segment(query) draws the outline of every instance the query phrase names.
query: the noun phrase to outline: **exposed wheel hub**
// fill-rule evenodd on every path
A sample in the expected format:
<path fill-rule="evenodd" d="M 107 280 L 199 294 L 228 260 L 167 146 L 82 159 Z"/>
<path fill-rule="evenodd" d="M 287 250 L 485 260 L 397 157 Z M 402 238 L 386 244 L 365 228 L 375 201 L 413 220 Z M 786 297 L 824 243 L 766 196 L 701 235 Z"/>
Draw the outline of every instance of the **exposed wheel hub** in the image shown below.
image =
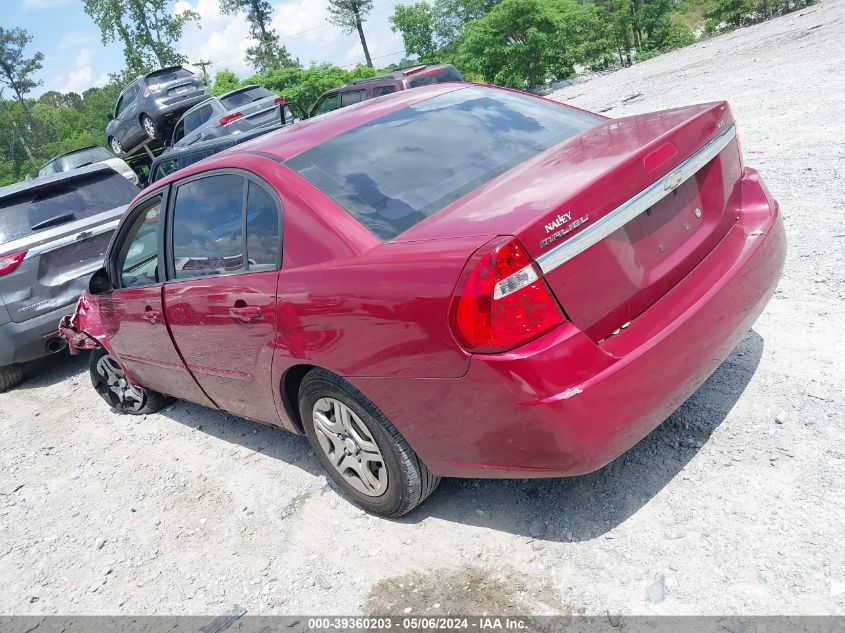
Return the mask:
<path fill-rule="evenodd" d="M 128 410 L 138 411 L 143 407 L 144 401 L 143 392 L 128 381 L 123 370 L 113 357 L 106 355 L 99 359 L 96 365 L 96 372 L 106 386 L 110 393 L 114 395 L 118 402 Z"/>

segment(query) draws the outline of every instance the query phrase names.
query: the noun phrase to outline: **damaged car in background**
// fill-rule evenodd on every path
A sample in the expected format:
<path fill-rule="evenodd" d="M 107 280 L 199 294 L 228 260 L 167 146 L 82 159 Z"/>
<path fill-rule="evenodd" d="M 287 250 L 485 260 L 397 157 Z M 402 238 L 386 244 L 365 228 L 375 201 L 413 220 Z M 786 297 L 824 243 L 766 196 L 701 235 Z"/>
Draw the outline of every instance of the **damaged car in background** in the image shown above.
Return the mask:
<path fill-rule="evenodd" d="M 56 320 L 76 301 L 87 286 L 90 275 L 101 266 L 104 253 L 113 232 L 128 203 L 138 192 L 138 187 L 106 164 L 94 164 L 0 188 L 0 392 L 7 390 L 23 379 L 23 363 L 60 351 L 65 345 L 56 327 Z"/>
<path fill-rule="evenodd" d="M 360 103 L 240 145 L 157 181 L 132 202 L 87 293 L 60 325 L 73 353 L 90 349 L 90 373 L 95 388 L 114 409 L 133 414 L 153 412 L 173 396 L 306 435 L 321 463 L 340 488 L 363 509 L 389 517 L 406 514 L 432 493 L 441 477 L 558 477 L 584 474 L 608 464 L 654 429 L 700 386 L 736 346 L 768 302 L 780 277 L 787 243 L 779 207 L 756 171 L 744 165 L 732 111 L 721 101 L 613 120 L 517 91 L 467 84 L 440 84 L 404 91 Z"/>

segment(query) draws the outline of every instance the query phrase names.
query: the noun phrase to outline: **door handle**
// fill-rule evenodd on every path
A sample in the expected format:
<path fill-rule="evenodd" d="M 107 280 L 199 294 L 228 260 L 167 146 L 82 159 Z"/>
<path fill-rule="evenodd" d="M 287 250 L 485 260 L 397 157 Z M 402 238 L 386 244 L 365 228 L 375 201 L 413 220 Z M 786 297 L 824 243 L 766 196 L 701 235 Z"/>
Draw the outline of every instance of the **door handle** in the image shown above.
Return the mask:
<path fill-rule="evenodd" d="M 261 317 L 261 310 L 260 306 L 242 305 L 237 304 L 229 309 L 230 316 L 234 319 L 242 323 L 248 323 Z"/>
<path fill-rule="evenodd" d="M 156 324 L 160 322 L 161 315 L 160 311 L 153 310 L 148 306 L 143 313 L 142 318 L 147 322 L 151 324 Z"/>

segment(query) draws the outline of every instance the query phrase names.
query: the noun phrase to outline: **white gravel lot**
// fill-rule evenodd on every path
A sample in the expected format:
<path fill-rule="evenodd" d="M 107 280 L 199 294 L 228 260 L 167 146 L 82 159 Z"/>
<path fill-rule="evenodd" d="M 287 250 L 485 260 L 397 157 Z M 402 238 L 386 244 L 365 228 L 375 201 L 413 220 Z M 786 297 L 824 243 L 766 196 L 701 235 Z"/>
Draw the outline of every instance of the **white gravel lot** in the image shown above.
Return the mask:
<path fill-rule="evenodd" d="M 452 613 L 845 614 L 845 335 L 844 117 L 845 77 L 845 3 L 828 0 L 801 12 L 735 32 L 557 92 L 554 97 L 616 116 L 724 98 L 732 102 L 748 164 L 759 168 L 783 207 L 790 249 L 780 289 L 742 344 L 686 404 L 623 458 L 587 477 L 544 481 L 446 481 L 418 511 L 396 522 L 367 516 L 346 501 L 326 479 L 304 439 L 182 402 L 140 419 L 111 413 L 90 386 L 85 359 L 57 358 L 31 366 L 27 383 L 0 397 L 0 614 L 217 614 L 241 604 L 252 614 Z"/>

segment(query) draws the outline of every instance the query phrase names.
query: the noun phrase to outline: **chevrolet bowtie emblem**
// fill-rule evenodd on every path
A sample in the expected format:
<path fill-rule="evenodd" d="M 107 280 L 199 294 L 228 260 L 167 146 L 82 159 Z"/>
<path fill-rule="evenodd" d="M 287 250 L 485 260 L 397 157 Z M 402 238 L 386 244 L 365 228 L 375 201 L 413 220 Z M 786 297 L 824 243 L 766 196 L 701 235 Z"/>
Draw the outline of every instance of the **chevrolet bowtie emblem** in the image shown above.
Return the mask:
<path fill-rule="evenodd" d="M 681 184 L 683 177 L 680 170 L 669 175 L 664 182 L 664 190 L 668 192 L 673 190 Z"/>

